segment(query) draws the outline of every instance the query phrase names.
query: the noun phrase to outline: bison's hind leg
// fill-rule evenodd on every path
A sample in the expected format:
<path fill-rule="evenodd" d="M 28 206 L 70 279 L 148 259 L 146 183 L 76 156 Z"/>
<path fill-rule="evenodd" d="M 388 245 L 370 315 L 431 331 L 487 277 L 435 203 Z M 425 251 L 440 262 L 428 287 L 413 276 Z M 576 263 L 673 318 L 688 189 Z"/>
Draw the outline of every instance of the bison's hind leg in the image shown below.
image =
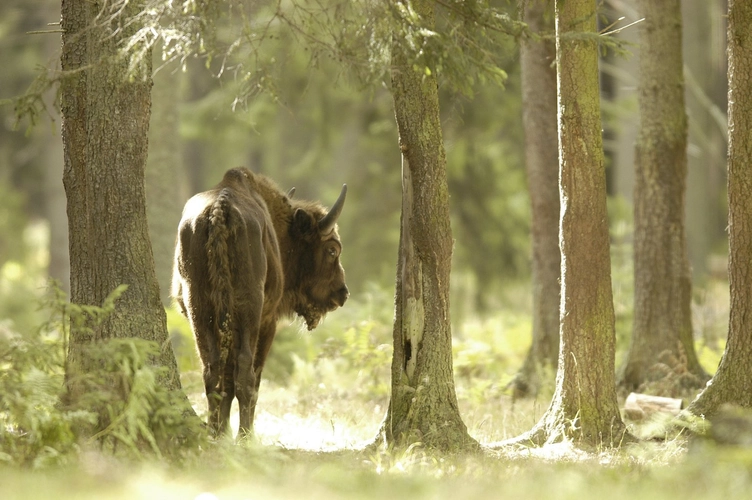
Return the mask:
<path fill-rule="evenodd" d="M 235 392 L 239 405 L 239 431 L 238 438 L 243 438 L 251 433 L 253 422 L 253 411 L 257 397 L 256 387 L 257 383 L 253 368 L 254 362 L 254 355 L 259 334 L 260 319 L 257 312 L 261 310 L 263 298 L 258 298 L 250 303 L 243 304 L 238 312 L 235 333 L 236 360 L 235 375 Z"/>
<path fill-rule="evenodd" d="M 229 429 L 229 424 L 231 408 L 235 395 L 235 385 L 234 381 L 235 373 L 235 360 L 231 353 L 225 357 L 226 361 L 222 369 L 222 379 L 220 385 L 220 392 L 221 400 L 219 401 L 218 424 L 218 430 L 221 435 Z M 230 345 L 232 342 L 232 338 L 228 339 Z M 226 336 L 231 337 L 229 333 Z M 222 342 L 226 341 L 223 338 Z"/>
<path fill-rule="evenodd" d="M 239 429 L 238 438 L 240 439 L 251 434 L 253 421 L 252 420 L 252 403 L 256 401 L 255 392 L 255 377 L 252 368 L 253 361 L 250 347 L 244 347 L 239 350 L 237 360 L 236 383 L 236 391 L 239 404 Z"/>
<path fill-rule="evenodd" d="M 220 415 L 220 403 L 222 399 L 220 386 L 224 371 L 221 362 L 220 349 L 218 336 L 214 326 L 213 315 L 213 310 L 207 306 L 206 301 L 196 300 L 200 296 L 197 287 L 192 286 L 187 306 L 188 316 L 196 342 L 203 369 L 203 379 L 208 408 L 208 422 L 211 434 L 218 436 L 223 430 Z"/>
<path fill-rule="evenodd" d="M 193 331 L 202 365 L 202 371 L 204 386 L 208 407 L 208 423 L 212 434 L 217 435 L 219 431 L 219 416 L 218 409 L 221 398 L 219 391 L 219 387 L 221 371 L 220 364 L 220 355 L 211 322 L 192 304 L 188 309 L 190 322 Z"/>
<path fill-rule="evenodd" d="M 254 356 L 259 337 L 262 310 L 264 305 L 264 286 L 267 270 L 267 266 L 259 223 L 255 221 L 249 221 L 237 232 L 239 253 L 232 261 L 235 267 L 233 275 L 234 305 L 233 327 L 236 358 L 235 377 L 235 392 L 239 405 L 239 439 L 252 433 L 253 413 L 257 396 L 254 368 Z"/>
<path fill-rule="evenodd" d="M 207 399 L 209 416 L 208 421 L 210 429 L 213 435 L 217 436 L 222 432 L 219 415 L 219 404 L 222 398 L 219 391 L 220 373 L 220 361 L 218 353 L 215 355 L 206 355 L 200 350 L 203 366 L 203 376 L 205 392 Z"/>

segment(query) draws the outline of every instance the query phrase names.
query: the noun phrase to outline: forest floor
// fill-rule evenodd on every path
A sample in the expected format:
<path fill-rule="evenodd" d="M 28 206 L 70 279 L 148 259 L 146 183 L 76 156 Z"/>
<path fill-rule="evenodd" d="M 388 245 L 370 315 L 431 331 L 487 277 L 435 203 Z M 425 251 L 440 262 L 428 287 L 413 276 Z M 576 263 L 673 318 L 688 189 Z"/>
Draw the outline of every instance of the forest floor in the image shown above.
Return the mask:
<path fill-rule="evenodd" d="M 547 409 L 554 387 L 546 387 L 536 400 L 513 401 L 505 388 L 520 366 L 529 344 L 530 315 L 510 307 L 491 318 L 459 320 L 454 331 L 453 350 L 456 387 L 460 412 L 470 434 L 486 447 L 481 454 L 440 454 L 415 446 L 403 451 L 382 446 L 366 448 L 377 436 L 388 404 L 391 345 L 392 295 L 376 292 L 331 317 L 313 335 L 302 332 L 299 324 L 286 325 L 279 333 L 261 386 L 253 440 L 236 445 L 227 438 L 174 462 L 147 457 L 122 459 L 88 448 L 46 467 L 0 465 L 0 500 L 139 499 L 223 500 L 228 499 L 522 499 L 592 500 L 647 499 L 721 499 L 752 498 L 752 449 L 717 445 L 708 440 L 680 436 L 643 441 L 616 449 L 582 450 L 567 442 L 535 448 L 505 447 L 492 449 L 488 446 L 520 435 L 530 429 Z M 708 371 L 713 371 L 723 350 L 728 307 L 723 288 L 695 297 L 694 319 L 699 357 Z M 183 386 L 198 413 L 205 417 L 206 405 L 190 331 L 174 312 L 167 315 L 171 332 L 184 340 L 173 342 L 180 363 Z M 628 309 L 621 307 L 617 293 L 617 332 L 630 332 Z M 644 437 L 657 429 L 649 424 L 631 424 L 633 433 Z M 622 353 L 627 337 L 622 335 L 619 341 Z M 230 422 L 237 431 L 237 413 Z"/>
<path fill-rule="evenodd" d="M 723 447 L 679 437 L 663 441 L 647 441 L 613 450 L 583 451 L 566 442 L 537 448 L 486 449 L 481 454 L 434 454 L 417 446 L 407 450 L 379 448 L 367 451 L 365 447 L 377 433 L 385 411 L 385 400 L 355 402 L 331 396 L 313 401 L 326 392 L 326 387 L 315 387 L 305 399 L 288 388 L 265 384 L 259 403 L 255 441 L 241 445 L 224 442 L 178 465 L 150 461 L 126 462 L 92 451 L 84 451 L 75 464 L 39 471 L 0 467 L 0 498 L 5 499 L 194 499 L 198 500 L 251 499 L 370 499 L 382 498 L 479 499 L 632 499 L 747 498 L 752 488 L 752 450 Z M 484 445 L 522 433 L 534 424 L 547 405 L 531 401 L 513 403 L 506 397 L 480 406 L 463 403 L 461 408 L 470 433 Z"/>

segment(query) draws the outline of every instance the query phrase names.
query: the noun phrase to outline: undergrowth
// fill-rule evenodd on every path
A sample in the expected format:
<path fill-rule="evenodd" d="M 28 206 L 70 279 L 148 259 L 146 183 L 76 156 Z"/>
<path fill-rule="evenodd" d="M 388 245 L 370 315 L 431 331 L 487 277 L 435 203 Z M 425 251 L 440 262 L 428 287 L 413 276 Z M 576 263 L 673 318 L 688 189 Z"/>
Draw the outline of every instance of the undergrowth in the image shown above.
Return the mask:
<path fill-rule="evenodd" d="M 683 498 L 707 487 L 726 497 L 752 486 L 752 457 L 749 452 L 728 450 L 671 436 L 664 442 L 646 442 L 620 450 L 586 454 L 566 443 L 535 449 L 510 449 L 471 456 L 440 455 L 416 446 L 406 449 L 363 447 L 375 437 L 389 405 L 393 301 L 392 292 L 373 288 L 351 299 L 347 307 L 330 315 L 316 331 L 309 333 L 295 321 L 281 326 L 263 377 L 257 412 L 255 438 L 236 443 L 231 439 L 208 440 L 198 419 L 186 414 L 183 395 L 164 391 L 157 382 L 160 370 L 150 363 L 158 346 L 139 339 L 118 339 L 93 345 L 87 355 L 102 369 L 85 381 L 86 393 L 76 401 L 66 400 L 65 369 L 68 331 L 104 319 L 117 304 L 117 291 L 100 308 L 70 305 L 58 292 L 51 292 L 42 310 L 51 318 L 36 330 L 19 332 L 8 323 L 0 325 L 0 462 L 0 498 L 138 498 L 142 497 L 222 499 L 229 498 L 381 498 L 388 496 L 431 498 L 597 498 Z M 454 373 L 460 412 L 471 434 L 485 444 L 517 436 L 532 427 L 548 407 L 554 378 L 537 400 L 513 401 L 504 388 L 525 358 L 531 326 L 527 310 L 502 310 L 483 319 L 464 320 L 453 326 Z M 205 398 L 191 333 L 183 317 L 168 311 L 168 324 L 185 391 L 199 415 L 205 418 Z M 672 484 L 665 496 L 654 492 Z M 45 471 L 43 476 L 29 474 L 28 469 Z M 719 354 L 708 345 L 707 358 Z"/>
<path fill-rule="evenodd" d="M 151 362 L 159 354 L 159 345 L 139 338 L 113 339 L 97 342 L 84 348 L 84 355 L 94 368 L 75 381 L 83 390 L 80 396 L 73 396 L 66 388 L 66 364 L 71 330 L 89 328 L 101 323 L 114 310 L 116 301 L 125 289 L 123 285 L 112 292 L 100 306 L 70 304 L 54 282 L 41 306 L 49 315 L 49 320 L 37 329 L 24 333 L 17 332 L 5 325 L 0 326 L 0 462 L 37 468 L 63 464 L 76 459 L 81 450 L 90 448 L 106 450 L 115 455 L 139 458 L 149 455 L 162 459 L 165 454 L 176 458 L 186 449 L 198 449 L 204 433 L 196 420 L 186 415 L 187 402 L 181 393 L 166 391 L 158 381 L 161 369 Z"/>

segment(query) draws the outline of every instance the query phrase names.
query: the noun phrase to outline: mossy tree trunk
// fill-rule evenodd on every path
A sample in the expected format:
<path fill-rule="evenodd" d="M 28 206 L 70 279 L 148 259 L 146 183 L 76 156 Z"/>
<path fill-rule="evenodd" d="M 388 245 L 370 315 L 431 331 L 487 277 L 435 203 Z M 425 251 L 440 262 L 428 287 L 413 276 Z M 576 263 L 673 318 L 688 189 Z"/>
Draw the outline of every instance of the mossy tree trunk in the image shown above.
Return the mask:
<path fill-rule="evenodd" d="M 619 444 L 625 435 L 625 427 L 621 419 L 615 391 L 615 323 L 611 284 L 608 221 L 606 206 L 606 182 L 601 131 L 598 73 L 598 48 L 595 36 L 596 22 L 596 3 L 591 0 L 568 0 L 556 2 L 556 22 L 560 204 L 561 211 L 560 228 L 561 272 L 560 347 L 555 393 L 550 406 L 537 425 L 519 440 L 540 443 L 570 436 L 582 445 L 609 446 Z"/>
<path fill-rule="evenodd" d="M 679 0 L 660 1 L 640 0 L 639 7 L 644 20 L 640 26 L 640 73 L 639 96 L 640 128 L 635 154 L 634 223 L 634 319 L 632 339 L 625 363 L 620 373 L 620 385 L 631 391 L 658 392 L 672 395 L 703 386 L 709 377 L 699 363 L 694 348 L 691 315 L 691 294 L 692 286 L 685 231 L 685 200 L 687 169 L 687 119 L 684 96 L 681 5 Z"/>
<path fill-rule="evenodd" d="M 419 442 L 428 447 L 446 450 L 464 449 L 479 446 L 469 435 L 459 413 L 453 377 L 451 330 L 449 316 L 449 284 L 452 247 L 445 155 L 439 117 L 438 87 L 435 77 L 416 70 L 398 42 L 393 45 L 392 90 L 403 165 L 401 233 L 397 268 L 391 398 L 383 431 L 389 444 L 404 445 Z M 434 23 L 433 3 L 428 0 L 420 0 L 410 4 L 429 27 Z"/>
<path fill-rule="evenodd" d="M 554 373 L 557 365 L 559 345 L 560 257 L 558 234 L 559 212 L 558 163 L 557 149 L 551 146 L 557 142 L 557 123 L 556 70 L 554 65 L 556 50 L 554 41 L 526 38 L 521 41 L 520 54 L 522 87 L 523 121 L 525 132 L 525 159 L 532 211 L 532 248 L 533 320 L 532 343 L 522 367 L 512 383 L 513 392 L 516 397 L 535 396 L 545 374 Z M 554 31 L 554 6 L 551 0 L 522 0 L 523 19 L 534 33 L 551 35 Z"/>
<path fill-rule="evenodd" d="M 99 340 L 133 337 L 156 341 L 162 346 L 161 356 L 153 362 L 168 369 L 162 384 L 171 389 L 179 389 L 180 385 L 175 358 L 167 337 L 165 313 L 160 300 L 146 220 L 144 179 L 150 111 L 151 67 L 150 53 L 146 58 L 141 73 L 129 79 L 127 58 L 117 57 L 122 41 L 139 28 L 134 16 L 140 12 L 141 2 L 122 3 L 122 11 L 112 17 L 103 14 L 101 3 L 62 0 L 63 53 L 62 68 L 67 74 L 61 88 L 64 152 L 64 177 L 69 225 L 71 270 L 71 301 L 78 304 L 101 306 L 108 294 L 123 283 L 129 287 L 117 302 L 115 310 L 104 323 L 89 330 L 75 328 L 70 337 L 67 380 L 71 395 L 77 394 L 77 375 L 97 368 L 86 354 L 86 348 Z"/>
<path fill-rule="evenodd" d="M 749 373 L 752 368 L 752 218 L 752 110 L 752 96 L 749 91 L 752 86 L 752 25 L 752 3 L 745 0 L 730 0 L 728 6 L 728 78 L 729 82 L 728 105 L 728 185 L 729 207 L 729 248 L 730 320 L 726 348 L 717 371 L 706 388 L 686 410 L 696 415 L 712 416 L 724 402 L 752 408 L 752 378 Z"/>

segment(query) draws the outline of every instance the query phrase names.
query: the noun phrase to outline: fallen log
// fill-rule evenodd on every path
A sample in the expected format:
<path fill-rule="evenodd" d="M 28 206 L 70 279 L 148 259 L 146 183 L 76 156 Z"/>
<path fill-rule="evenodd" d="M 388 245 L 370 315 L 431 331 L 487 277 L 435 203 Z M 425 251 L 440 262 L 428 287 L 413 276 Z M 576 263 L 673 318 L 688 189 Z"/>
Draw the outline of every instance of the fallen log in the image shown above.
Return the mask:
<path fill-rule="evenodd" d="M 656 396 L 638 393 L 630 393 L 625 402 L 624 409 L 625 417 L 634 420 L 641 420 L 656 413 L 662 413 L 674 416 L 680 412 L 683 404 L 682 400 L 673 398 Z"/>

